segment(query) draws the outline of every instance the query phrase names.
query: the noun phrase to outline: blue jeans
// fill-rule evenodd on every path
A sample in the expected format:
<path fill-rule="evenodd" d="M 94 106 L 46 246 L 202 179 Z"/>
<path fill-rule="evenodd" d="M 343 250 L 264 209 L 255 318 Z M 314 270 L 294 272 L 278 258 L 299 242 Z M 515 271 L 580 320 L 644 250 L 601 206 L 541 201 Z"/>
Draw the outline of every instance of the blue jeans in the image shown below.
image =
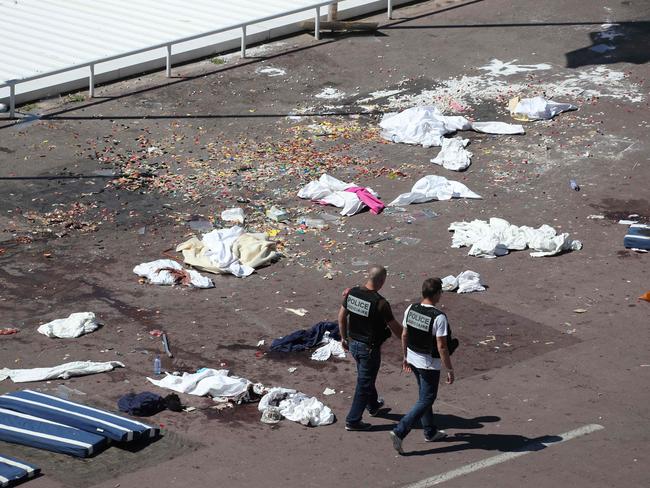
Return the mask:
<path fill-rule="evenodd" d="M 425 437 L 429 438 L 435 435 L 437 428 L 434 423 L 432 406 L 437 396 L 440 374 L 440 370 L 433 370 L 412 368 L 418 384 L 419 390 L 419 397 L 417 402 L 412 408 L 400 421 L 394 429 L 395 434 L 401 439 L 404 439 L 419 420 L 424 430 Z"/>
<path fill-rule="evenodd" d="M 349 350 L 356 362 L 357 368 L 357 380 L 356 387 L 351 408 L 346 418 L 346 424 L 355 424 L 361 421 L 363 413 L 366 408 L 373 409 L 378 408 L 378 396 L 375 384 L 376 378 L 378 374 L 381 362 L 381 355 L 380 346 L 372 348 L 365 343 L 351 339 L 349 343 Z"/>

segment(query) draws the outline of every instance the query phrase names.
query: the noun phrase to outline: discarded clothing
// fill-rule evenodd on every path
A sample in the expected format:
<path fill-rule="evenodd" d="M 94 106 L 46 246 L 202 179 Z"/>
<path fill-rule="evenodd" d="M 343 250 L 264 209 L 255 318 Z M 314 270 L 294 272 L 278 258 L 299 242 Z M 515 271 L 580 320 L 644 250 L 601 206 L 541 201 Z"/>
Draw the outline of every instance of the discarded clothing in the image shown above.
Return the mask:
<path fill-rule="evenodd" d="M 213 281 L 209 278 L 202 275 L 195 270 L 185 269 L 182 265 L 175 261 L 170 259 L 161 259 L 154 261 L 140 264 L 134 267 L 133 272 L 141 277 L 147 278 L 150 283 L 158 285 L 172 285 L 181 284 L 198 288 L 210 288 L 214 287 Z"/>
<path fill-rule="evenodd" d="M 492 218 L 488 222 L 480 220 L 475 220 L 471 222 L 454 222 L 450 224 L 449 230 L 454 232 L 451 248 L 459 248 L 465 246 L 471 246 L 468 254 L 472 256 L 491 258 L 508 254 L 509 250 L 523 250 L 527 247 L 536 252 L 529 253 L 533 257 L 552 256 L 564 251 L 577 250 L 582 248 L 582 242 L 570 238 L 568 233 L 557 234 L 553 228 L 547 225 L 543 225 L 537 229 L 526 226 L 519 227 L 511 224 L 504 219 Z"/>
<path fill-rule="evenodd" d="M 369 207 L 371 213 L 378 215 L 385 207 L 384 203 L 378 198 L 374 195 L 366 188 L 353 186 L 346 189 L 346 191 L 350 192 L 355 193 L 364 204 Z"/>
<path fill-rule="evenodd" d="M 340 336 L 337 323 L 325 321 L 317 323 L 309 329 L 298 330 L 286 336 L 273 340 L 270 349 L 271 351 L 284 352 L 297 352 L 312 348 L 319 344 L 327 331 L 332 339 L 340 340 Z"/>
<path fill-rule="evenodd" d="M 149 416 L 154 415 L 166 409 L 165 400 L 161 396 L 151 392 L 143 392 L 139 393 L 130 393 L 123 396 L 119 399 L 117 404 L 120 411 L 128 413 L 135 416 Z"/>
<path fill-rule="evenodd" d="M 521 134 L 525 133 L 523 126 L 494 122 L 478 122 L 472 123 L 463 116 L 445 116 L 434 106 L 411 107 L 399 113 L 386 113 L 379 124 L 382 129 L 381 137 L 392 142 L 421 145 L 424 147 L 441 146 L 444 135 L 461 130 L 474 130 L 486 133 L 503 134 Z"/>
<path fill-rule="evenodd" d="M 299 198 L 310 199 L 319 203 L 331 205 L 342 209 L 340 213 L 342 215 L 350 216 L 355 214 L 366 208 L 366 204 L 362 201 L 356 193 L 346 190 L 357 187 L 356 185 L 343 182 L 327 174 L 322 174 L 318 180 L 312 181 L 299 190 L 298 195 Z M 377 193 L 370 188 L 365 188 L 370 195 L 377 197 Z"/>
<path fill-rule="evenodd" d="M 330 337 L 330 333 L 326 331 L 321 342 L 323 345 L 313 352 L 311 356 L 311 360 L 322 361 L 326 361 L 332 356 L 343 359 L 347 356 L 341 342 Z"/>
<path fill-rule="evenodd" d="M 177 246 L 176 251 L 182 251 L 185 263 L 201 270 L 213 273 L 230 273 L 238 277 L 248 276 L 254 272 L 255 268 L 268 264 L 278 258 L 280 254 L 275 251 L 275 242 L 267 241 L 261 234 L 247 234 L 240 226 L 234 226 L 230 228 L 217 229 L 203 235 L 201 240 L 194 237 Z"/>
<path fill-rule="evenodd" d="M 472 154 L 464 148 L 469 144 L 469 139 L 463 139 L 459 137 L 454 138 L 443 138 L 441 149 L 437 156 L 431 160 L 432 163 L 440 165 L 447 169 L 455 171 L 462 171 L 470 167 Z"/>
<path fill-rule="evenodd" d="M 517 120 L 524 121 L 547 120 L 552 118 L 562 112 L 573 110 L 577 110 L 577 106 L 567 103 L 559 103 L 551 100 L 547 100 L 543 97 L 539 96 L 537 97 L 520 99 L 516 97 L 510 100 L 509 105 L 509 109 L 512 117 Z"/>
<path fill-rule="evenodd" d="M 125 367 L 123 363 L 116 361 L 103 362 L 81 361 L 75 361 L 48 368 L 14 369 L 4 368 L 0 370 L 0 382 L 9 377 L 15 383 L 38 381 L 56 379 L 67 379 L 71 377 L 107 372 L 119 367 Z"/>
<path fill-rule="evenodd" d="M 270 408 L 277 407 L 281 415 L 290 420 L 301 423 L 302 425 L 317 426 L 327 425 L 333 423 L 334 419 L 334 415 L 329 407 L 326 406 L 314 397 L 310 397 L 302 393 L 295 390 L 276 387 L 269 390 L 267 394 L 262 397 L 258 406 L 259 411 L 264 412 Z"/>
<path fill-rule="evenodd" d="M 482 197 L 468 189 L 465 185 L 459 182 L 450 180 L 441 176 L 431 175 L 427 175 L 418 180 L 414 185 L 410 192 L 399 195 L 395 200 L 388 204 L 390 206 L 404 206 L 413 203 L 422 203 L 434 200 L 444 201 L 453 198 L 469 198 L 480 199 Z"/>
<path fill-rule="evenodd" d="M 482 284 L 480 274 L 470 270 L 465 270 L 457 276 L 450 275 L 442 279 L 442 289 L 445 291 L 453 291 L 457 289 L 457 293 L 465 293 L 485 291 L 485 288 Z"/>
<path fill-rule="evenodd" d="M 37 330 L 40 333 L 52 338 L 75 338 L 94 331 L 100 326 L 96 321 L 95 313 L 90 312 L 83 312 L 70 314 L 68 318 L 55 320 L 39 326 Z"/>
<path fill-rule="evenodd" d="M 217 370 L 206 368 L 194 373 L 185 373 L 181 376 L 177 376 L 168 374 L 160 380 L 147 378 L 154 385 L 181 393 L 199 396 L 209 395 L 218 401 L 231 400 L 237 402 L 245 400 L 248 394 L 249 387 L 253 384 L 248 380 L 234 376 L 229 376 L 229 370 Z"/>

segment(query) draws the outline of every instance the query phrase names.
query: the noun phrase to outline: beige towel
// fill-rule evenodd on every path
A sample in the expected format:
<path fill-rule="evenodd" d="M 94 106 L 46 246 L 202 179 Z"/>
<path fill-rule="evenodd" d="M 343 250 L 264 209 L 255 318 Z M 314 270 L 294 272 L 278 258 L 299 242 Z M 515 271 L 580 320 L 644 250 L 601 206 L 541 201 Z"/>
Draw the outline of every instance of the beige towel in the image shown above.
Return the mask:
<path fill-rule="evenodd" d="M 244 233 L 235 241 L 232 247 L 233 255 L 239 259 L 242 264 L 255 268 L 266 266 L 279 257 L 275 242 L 268 241 L 256 234 Z M 215 266 L 209 258 L 204 255 L 209 250 L 200 239 L 193 237 L 192 238 L 178 245 L 176 249 L 177 252 L 182 252 L 185 264 L 187 264 L 202 271 L 218 274 L 222 274 L 229 273 L 229 271 Z"/>

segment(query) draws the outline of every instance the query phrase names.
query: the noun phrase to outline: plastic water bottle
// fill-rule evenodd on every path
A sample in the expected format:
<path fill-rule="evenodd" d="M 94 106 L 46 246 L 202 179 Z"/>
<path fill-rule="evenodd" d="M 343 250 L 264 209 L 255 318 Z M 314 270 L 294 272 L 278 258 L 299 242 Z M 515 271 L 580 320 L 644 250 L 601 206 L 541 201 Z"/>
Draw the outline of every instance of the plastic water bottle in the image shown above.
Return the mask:
<path fill-rule="evenodd" d="M 161 373 L 161 361 L 159 356 L 156 356 L 154 360 L 154 375 L 160 375 Z"/>
<path fill-rule="evenodd" d="M 571 179 L 570 182 L 570 186 L 573 190 L 578 191 L 580 190 L 580 187 L 574 179 Z"/>

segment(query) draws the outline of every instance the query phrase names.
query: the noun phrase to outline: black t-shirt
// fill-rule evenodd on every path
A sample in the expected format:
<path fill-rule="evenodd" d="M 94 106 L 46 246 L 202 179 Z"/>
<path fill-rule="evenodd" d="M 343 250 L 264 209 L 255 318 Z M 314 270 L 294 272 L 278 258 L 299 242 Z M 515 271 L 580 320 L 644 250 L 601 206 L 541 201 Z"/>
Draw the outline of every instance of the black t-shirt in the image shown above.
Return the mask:
<path fill-rule="evenodd" d="M 382 297 L 377 304 L 377 309 L 382 317 L 386 324 L 392 320 L 394 320 L 394 316 L 390 305 L 386 299 Z M 342 306 L 346 309 L 347 301 L 347 297 L 348 293 L 345 293 L 342 302 Z M 363 291 L 371 292 L 372 291 L 363 286 L 358 287 Z"/>

